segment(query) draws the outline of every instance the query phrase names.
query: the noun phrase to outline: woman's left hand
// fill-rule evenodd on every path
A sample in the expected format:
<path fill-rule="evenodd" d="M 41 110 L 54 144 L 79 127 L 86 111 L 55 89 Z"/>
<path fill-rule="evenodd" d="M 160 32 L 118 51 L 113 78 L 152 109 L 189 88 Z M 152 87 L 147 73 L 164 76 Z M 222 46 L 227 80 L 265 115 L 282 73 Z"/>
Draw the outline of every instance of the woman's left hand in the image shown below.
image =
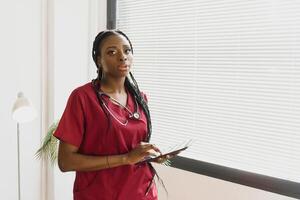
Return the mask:
<path fill-rule="evenodd" d="M 161 157 L 155 159 L 151 162 L 153 162 L 166 165 L 169 166 L 171 163 L 170 159 L 176 156 L 178 154 L 170 155 L 161 156 L 159 155 L 162 155 L 162 153 L 158 147 L 157 147 L 153 144 L 152 144 L 155 148 L 155 150 L 150 150 L 149 153 L 150 151 L 152 156 L 153 155 L 159 156 Z M 145 144 L 147 143 L 142 143 Z"/>
<path fill-rule="evenodd" d="M 160 163 L 161 164 L 166 162 L 171 158 L 173 157 L 169 155 L 165 155 L 167 156 L 163 156 L 153 160 L 155 161 L 153 162 Z"/>

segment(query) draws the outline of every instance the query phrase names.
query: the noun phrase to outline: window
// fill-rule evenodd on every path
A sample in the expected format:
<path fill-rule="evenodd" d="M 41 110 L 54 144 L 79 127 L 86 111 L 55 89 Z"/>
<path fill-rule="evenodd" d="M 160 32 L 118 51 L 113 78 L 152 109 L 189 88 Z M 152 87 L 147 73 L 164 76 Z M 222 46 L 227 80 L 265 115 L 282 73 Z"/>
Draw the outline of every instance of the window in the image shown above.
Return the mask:
<path fill-rule="evenodd" d="M 183 157 L 264 175 L 296 183 L 300 188 L 300 59 L 300 1 L 272 0 L 257 1 L 227 0 L 212 1 L 196 0 L 185 1 L 171 0 L 160 1 L 156 0 L 119 0 L 117 7 L 117 28 L 125 32 L 132 41 L 134 48 L 134 62 L 133 71 L 141 87 L 149 96 L 153 125 L 153 134 L 152 141 L 160 146 L 167 146 L 180 141 L 191 138 L 197 139 L 190 150 L 182 153 Z"/>

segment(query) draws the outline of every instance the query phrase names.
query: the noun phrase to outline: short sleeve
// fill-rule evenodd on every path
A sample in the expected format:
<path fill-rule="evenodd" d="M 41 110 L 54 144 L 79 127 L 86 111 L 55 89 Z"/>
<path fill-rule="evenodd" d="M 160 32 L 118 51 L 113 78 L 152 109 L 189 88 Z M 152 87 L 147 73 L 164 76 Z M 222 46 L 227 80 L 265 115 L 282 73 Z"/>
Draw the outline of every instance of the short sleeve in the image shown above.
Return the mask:
<path fill-rule="evenodd" d="M 84 122 L 85 124 L 84 115 L 84 110 L 83 101 L 79 94 L 75 89 L 71 94 L 68 100 L 66 107 L 60 120 L 57 128 L 54 133 L 54 136 L 60 140 L 73 145 L 80 147 L 80 145 L 82 141 L 84 133 Z"/>

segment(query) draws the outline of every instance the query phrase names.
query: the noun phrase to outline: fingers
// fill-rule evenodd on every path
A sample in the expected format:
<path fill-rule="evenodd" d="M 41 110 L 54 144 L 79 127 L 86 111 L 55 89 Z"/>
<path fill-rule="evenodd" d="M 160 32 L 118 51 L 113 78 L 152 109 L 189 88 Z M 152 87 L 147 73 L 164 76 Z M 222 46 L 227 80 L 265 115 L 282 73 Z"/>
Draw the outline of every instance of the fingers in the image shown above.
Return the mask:
<path fill-rule="evenodd" d="M 167 155 L 166 156 L 160 157 L 155 160 L 155 162 L 160 163 L 160 164 L 163 163 L 167 162 L 168 160 L 174 157 L 175 156 Z"/>
<path fill-rule="evenodd" d="M 161 155 L 161 154 L 153 149 L 151 149 L 146 152 L 150 152 L 148 153 L 153 156 L 157 156 Z"/>
<path fill-rule="evenodd" d="M 159 148 L 158 148 L 154 145 L 153 144 L 153 148 L 157 153 L 158 151 L 161 155 L 162 153 Z"/>
<path fill-rule="evenodd" d="M 143 146 L 141 147 L 148 150 L 146 151 L 151 150 L 153 150 L 151 149 L 155 150 L 155 151 L 160 153 L 161 155 L 162 153 L 158 147 L 157 147 L 153 144 L 142 142 L 141 141 L 140 146 Z"/>

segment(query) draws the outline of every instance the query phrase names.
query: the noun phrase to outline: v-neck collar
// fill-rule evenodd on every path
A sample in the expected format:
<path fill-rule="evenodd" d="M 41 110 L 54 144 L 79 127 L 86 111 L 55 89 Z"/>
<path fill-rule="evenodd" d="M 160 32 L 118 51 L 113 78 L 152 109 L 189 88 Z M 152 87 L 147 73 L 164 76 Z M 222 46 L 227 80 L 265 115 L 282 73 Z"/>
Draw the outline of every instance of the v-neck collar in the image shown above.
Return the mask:
<path fill-rule="evenodd" d="M 104 98 L 105 98 L 107 103 L 110 105 L 117 107 L 120 109 L 125 109 L 124 107 L 120 105 L 112 100 L 109 99 L 110 95 L 109 95 L 103 91 L 101 89 L 101 83 L 98 83 L 99 88 L 96 88 L 98 93 L 101 92 L 105 94 Z M 125 86 L 125 91 L 127 95 L 126 101 L 126 105 L 125 106 L 130 110 L 132 110 L 133 101 L 132 97 L 133 98 L 131 94 Z M 92 80 L 91 85 L 93 88 L 94 86 L 94 84 Z"/>

